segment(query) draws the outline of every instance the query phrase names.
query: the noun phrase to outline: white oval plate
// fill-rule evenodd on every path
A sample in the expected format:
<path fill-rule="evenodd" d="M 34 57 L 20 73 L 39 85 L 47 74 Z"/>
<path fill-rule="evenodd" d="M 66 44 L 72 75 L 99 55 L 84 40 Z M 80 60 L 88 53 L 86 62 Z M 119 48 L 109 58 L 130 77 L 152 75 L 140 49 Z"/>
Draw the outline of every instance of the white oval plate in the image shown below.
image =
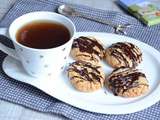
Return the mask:
<path fill-rule="evenodd" d="M 32 85 L 40 89 L 46 93 L 62 101 L 78 108 L 80 108 L 88 111 L 107 114 L 124 114 L 136 112 L 144 109 L 154 104 L 160 100 L 160 93 L 159 95 L 160 87 L 160 77 L 159 73 L 160 69 L 160 54 L 157 50 L 150 46 L 144 43 L 128 37 L 112 34 L 107 33 L 89 32 L 78 32 L 75 37 L 84 36 L 94 36 L 98 39 L 107 47 L 114 43 L 122 41 L 127 41 L 132 43 L 138 46 L 142 50 L 143 56 L 143 62 L 137 67 L 140 69 L 145 73 L 149 82 L 150 88 L 149 92 L 142 96 L 134 98 L 124 98 L 116 96 L 115 96 L 104 88 L 101 89 L 95 92 L 90 93 L 86 93 L 80 92 L 74 89 L 70 83 L 67 77 L 66 72 L 62 73 L 62 75 L 58 77 L 52 78 L 51 80 L 47 79 L 38 79 L 31 77 L 27 75 L 19 62 L 15 60 L 8 56 L 5 59 L 2 66 L 5 73 L 9 76 L 15 79 Z M 103 67 L 106 74 L 109 74 L 114 69 L 105 63 L 103 63 Z M 74 61 L 70 58 L 68 62 L 70 63 Z"/>

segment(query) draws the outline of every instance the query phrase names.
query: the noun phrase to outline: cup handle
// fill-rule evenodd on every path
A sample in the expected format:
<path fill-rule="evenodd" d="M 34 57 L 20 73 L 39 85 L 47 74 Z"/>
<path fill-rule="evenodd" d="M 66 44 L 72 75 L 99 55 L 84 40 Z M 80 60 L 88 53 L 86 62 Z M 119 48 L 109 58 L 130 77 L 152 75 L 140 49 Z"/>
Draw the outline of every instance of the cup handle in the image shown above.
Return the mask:
<path fill-rule="evenodd" d="M 19 60 L 19 56 L 18 58 L 16 51 L 13 49 L 8 47 L 1 43 L 0 44 L 0 50 L 12 57 L 16 59 L 17 60 Z M 0 28 L 0 35 L 4 35 L 4 36 L 8 37 L 7 32 L 7 28 Z"/>

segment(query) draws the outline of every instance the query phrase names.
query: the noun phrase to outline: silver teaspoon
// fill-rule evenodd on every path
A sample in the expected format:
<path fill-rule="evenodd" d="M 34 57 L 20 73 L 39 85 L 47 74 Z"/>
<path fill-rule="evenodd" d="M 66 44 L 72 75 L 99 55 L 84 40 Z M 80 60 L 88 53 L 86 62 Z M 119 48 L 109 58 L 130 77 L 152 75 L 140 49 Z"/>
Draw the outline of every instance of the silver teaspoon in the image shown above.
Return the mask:
<path fill-rule="evenodd" d="M 94 17 L 88 16 L 84 14 L 82 14 L 75 10 L 75 9 L 68 5 L 62 5 L 58 7 L 58 13 L 59 13 L 66 16 L 72 16 L 77 17 L 75 16 L 80 17 L 87 19 L 97 22 L 108 25 L 114 28 L 115 31 L 114 31 L 116 34 L 120 33 L 125 34 L 127 34 L 125 30 L 127 28 L 131 26 L 131 24 L 118 25 L 114 24 L 110 21 L 105 21 L 101 19 Z"/>

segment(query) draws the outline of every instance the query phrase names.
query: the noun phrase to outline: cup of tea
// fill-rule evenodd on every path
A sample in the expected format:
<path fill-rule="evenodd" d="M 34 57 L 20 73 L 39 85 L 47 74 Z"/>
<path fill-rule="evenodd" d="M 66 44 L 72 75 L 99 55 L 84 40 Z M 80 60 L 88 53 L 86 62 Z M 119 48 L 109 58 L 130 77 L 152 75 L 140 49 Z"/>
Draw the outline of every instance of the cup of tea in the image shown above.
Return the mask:
<path fill-rule="evenodd" d="M 57 76 L 58 75 L 63 71 L 64 66 L 66 63 L 69 55 L 73 40 L 73 37 L 76 31 L 75 26 L 71 20 L 64 16 L 60 15 L 56 13 L 44 11 L 39 11 L 41 12 L 33 12 L 25 14 L 19 17 L 12 22 L 8 29 L 8 33 L 9 37 L 13 43 L 15 48 L 15 49 L 8 48 L 8 47 L 1 43 L 0 44 L 1 50 L 10 56 L 11 56 L 21 62 L 26 72 L 27 73 L 32 76 L 40 78 L 41 77 Z"/>

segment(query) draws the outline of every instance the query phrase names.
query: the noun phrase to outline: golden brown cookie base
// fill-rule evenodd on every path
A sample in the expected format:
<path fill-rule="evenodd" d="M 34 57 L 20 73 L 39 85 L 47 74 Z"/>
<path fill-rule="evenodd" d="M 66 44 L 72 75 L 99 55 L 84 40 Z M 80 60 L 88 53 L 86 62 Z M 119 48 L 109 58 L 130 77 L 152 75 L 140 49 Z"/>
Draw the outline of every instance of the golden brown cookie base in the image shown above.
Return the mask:
<path fill-rule="evenodd" d="M 74 79 L 72 80 L 71 81 L 72 85 L 78 90 L 82 92 L 92 92 L 97 90 L 103 87 L 103 84 L 101 84 L 98 82 L 91 82 L 79 79 Z"/>
<path fill-rule="evenodd" d="M 107 77 L 105 82 L 105 86 L 110 89 L 113 93 L 113 94 L 117 96 L 128 97 L 136 97 L 146 93 L 148 91 L 149 87 L 148 81 L 147 80 L 144 74 L 140 72 L 136 69 L 127 68 L 121 67 L 123 68 L 119 68 L 115 70 Z"/>
<path fill-rule="evenodd" d="M 105 50 L 105 57 L 104 57 L 106 62 L 111 66 L 115 68 L 118 68 L 123 66 L 126 67 L 136 67 L 142 60 L 142 54 L 140 49 L 135 45 L 131 43 L 127 42 L 119 42 L 112 44 L 110 47 Z"/>
<path fill-rule="evenodd" d="M 92 63 L 96 63 L 100 62 L 100 58 L 101 60 L 104 56 L 104 48 L 101 42 L 95 38 L 93 37 L 86 37 L 82 36 L 80 37 L 75 39 L 73 43 L 71 51 L 71 55 L 73 59 L 78 60 L 87 61 Z"/>
<path fill-rule="evenodd" d="M 84 92 L 92 92 L 97 90 L 103 87 L 104 82 L 104 78 L 105 76 L 101 66 L 89 63 L 90 62 L 81 61 L 77 61 L 73 63 L 69 66 L 68 73 L 69 78 L 73 86 L 78 90 Z"/>

